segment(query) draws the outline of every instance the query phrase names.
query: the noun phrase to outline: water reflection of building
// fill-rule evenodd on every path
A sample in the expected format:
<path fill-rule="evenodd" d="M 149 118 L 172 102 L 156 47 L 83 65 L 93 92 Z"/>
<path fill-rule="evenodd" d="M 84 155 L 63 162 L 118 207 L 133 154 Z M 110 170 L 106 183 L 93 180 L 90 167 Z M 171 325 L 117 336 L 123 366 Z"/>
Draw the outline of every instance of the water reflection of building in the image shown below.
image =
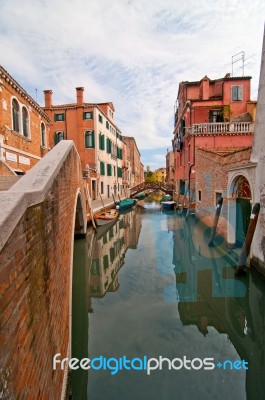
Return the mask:
<path fill-rule="evenodd" d="M 203 237 L 204 233 L 197 222 L 190 220 L 174 232 L 174 244 L 173 263 L 175 267 L 179 314 L 183 325 L 195 325 L 204 336 L 208 335 L 209 327 L 215 328 L 219 333 L 226 334 L 241 358 L 249 362 L 249 368 L 246 372 L 246 391 L 248 400 L 259 400 L 264 399 L 265 387 L 264 375 L 265 369 L 265 317 L 264 310 L 265 300 L 264 285 L 253 271 L 244 282 L 234 279 L 234 270 L 227 266 L 226 261 L 209 249 Z"/>
<path fill-rule="evenodd" d="M 118 221 L 96 240 L 92 256 L 90 274 L 90 291 L 91 297 L 103 297 L 108 292 L 112 292 L 117 291 L 119 286 L 118 273 L 120 269 L 124 264 L 125 254 L 128 248 L 136 248 L 137 246 L 141 228 L 141 221 L 135 209 L 120 216 Z"/>

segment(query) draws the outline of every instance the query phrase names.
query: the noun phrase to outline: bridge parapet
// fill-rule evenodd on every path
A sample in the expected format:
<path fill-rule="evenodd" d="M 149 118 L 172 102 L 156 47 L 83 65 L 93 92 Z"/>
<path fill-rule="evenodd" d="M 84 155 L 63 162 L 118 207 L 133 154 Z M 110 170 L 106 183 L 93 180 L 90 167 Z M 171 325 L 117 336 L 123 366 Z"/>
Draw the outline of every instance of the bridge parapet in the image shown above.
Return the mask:
<path fill-rule="evenodd" d="M 173 186 L 171 186 L 161 182 L 152 182 L 148 183 L 146 182 L 142 182 L 142 183 L 132 188 L 131 189 L 131 196 L 133 196 L 141 192 L 142 191 L 150 189 L 156 190 L 160 190 L 166 193 L 171 194 L 173 193 Z"/>
<path fill-rule="evenodd" d="M 0 193 L 1 208 L 0 213 L 0 322 L 1 329 L 0 336 L 1 347 L 0 354 L 0 390 L 4 398 L 48 399 L 61 397 L 66 371 L 52 369 L 52 359 L 55 353 L 61 353 L 63 357 L 67 357 L 71 340 L 70 320 L 71 310 L 71 293 L 73 249 L 73 239 L 76 226 L 79 233 L 86 233 L 86 219 L 85 198 L 80 160 L 73 141 L 62 141 L 57 145 L 8 191 Z"/>

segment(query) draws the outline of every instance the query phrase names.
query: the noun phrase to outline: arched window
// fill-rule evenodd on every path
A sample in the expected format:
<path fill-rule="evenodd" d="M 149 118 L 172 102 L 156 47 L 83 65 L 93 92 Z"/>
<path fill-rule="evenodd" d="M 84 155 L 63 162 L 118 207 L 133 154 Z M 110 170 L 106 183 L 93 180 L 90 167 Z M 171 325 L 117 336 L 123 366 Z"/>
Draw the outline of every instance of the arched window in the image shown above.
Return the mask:
<path fill-rule="evenodd" d="M 45 125 L 42 121 L 41 126 L 41 146 L 44 147 L 46 146 L 46 132 Z"/>
<path fill-rule="evenodd" d="M 23 132 L 23 136 L 27 138 L 29 137 L 29 117 L 28 112 L 25 106 L 24 108 L 23 106 L 22 111 L 22 122 Z"/>
<path fill-rule="evenodd" d="M 19 105 L 16 99 L 13 99 L 12 102 L 12 115 L 13 131 L 18 132 L 19 132 Z"/>

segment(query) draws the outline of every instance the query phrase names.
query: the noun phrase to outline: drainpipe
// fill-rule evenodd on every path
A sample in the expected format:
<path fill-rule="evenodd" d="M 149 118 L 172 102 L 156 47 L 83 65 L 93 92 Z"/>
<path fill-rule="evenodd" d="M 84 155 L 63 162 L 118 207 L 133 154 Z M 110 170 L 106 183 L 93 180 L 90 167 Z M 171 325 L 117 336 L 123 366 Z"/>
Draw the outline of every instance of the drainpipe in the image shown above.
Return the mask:
<path fill-rule="evenodd" d="M 69 110 L 65 109 L 65 140 L 67 140 L 67 111 Z"/>
<path fill-rule="evenodd" d="M 191 178 L 191 174 L 192 168 L 195 164 L 195 136 L 193 133 L 193 161 L 190 165 L 189 170 L 188 185 L 189 197 L 189 209 L 190 207 L 190 194 Z M 190 110 L 190 114 L 192 109 L 192 107 Z M 190 116 L 190 122 L 191 120 L 191 114 Z"/>

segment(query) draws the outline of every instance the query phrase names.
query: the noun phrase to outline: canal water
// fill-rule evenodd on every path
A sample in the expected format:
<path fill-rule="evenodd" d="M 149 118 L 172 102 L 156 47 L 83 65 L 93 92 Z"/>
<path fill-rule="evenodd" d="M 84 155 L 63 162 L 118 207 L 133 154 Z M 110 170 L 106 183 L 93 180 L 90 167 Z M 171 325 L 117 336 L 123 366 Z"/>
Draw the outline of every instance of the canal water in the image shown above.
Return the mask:
<path fill-rule="evenodd" d="M 156 197 L 148 197 L 133 210 L 120 216 L 119 220 L 106 232 L 99 232 L 96 236 L 91 229 L 86 239 L 75 241 L 73 285 L 72 357 L 89 358 L 94 368 L 74 370 L 71 374 L 72 398 L 76 400 L 117 400 L 222 399 L 260 400 L 265 399 L 265 303 L 265 282 L 254 272 L 248 273 L 246 277 L 235 279 L 232 258 L 227 259 L 214 248 L 209 248 L 207 242 L 209 231 L 193 216 L 185 217 L 173 211 L 162 212 Z"/>

